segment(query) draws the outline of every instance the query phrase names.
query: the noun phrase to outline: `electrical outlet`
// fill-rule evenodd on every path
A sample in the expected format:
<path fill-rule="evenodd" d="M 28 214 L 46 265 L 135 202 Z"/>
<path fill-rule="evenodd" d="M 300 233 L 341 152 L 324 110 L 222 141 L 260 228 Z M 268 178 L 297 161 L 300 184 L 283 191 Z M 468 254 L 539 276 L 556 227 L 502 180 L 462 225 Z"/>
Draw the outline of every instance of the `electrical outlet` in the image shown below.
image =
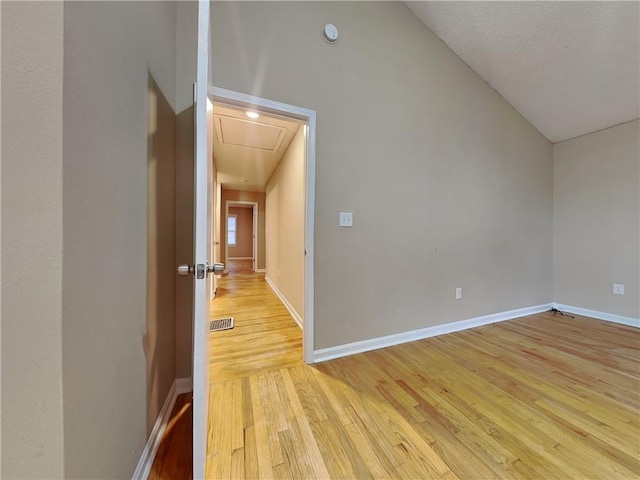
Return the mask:
<path fill-rule="evenodd" d="M 624 295 L 624 285 L 622 284 L 613 284 L 613 294 L 620 295 Z"/>
<path fill-rule="evenodd" d="M 455 292 L 455 296 L 456 300 L 458 300 L 462 299 L 462 288 L 456 288 Z"/>
<path fill-rule="evenodd" d="M 351 212 L 340 212 L 339 221 L 339 226 L 344 227 L 352 227 L 353 225 L 353 213 Z"/>

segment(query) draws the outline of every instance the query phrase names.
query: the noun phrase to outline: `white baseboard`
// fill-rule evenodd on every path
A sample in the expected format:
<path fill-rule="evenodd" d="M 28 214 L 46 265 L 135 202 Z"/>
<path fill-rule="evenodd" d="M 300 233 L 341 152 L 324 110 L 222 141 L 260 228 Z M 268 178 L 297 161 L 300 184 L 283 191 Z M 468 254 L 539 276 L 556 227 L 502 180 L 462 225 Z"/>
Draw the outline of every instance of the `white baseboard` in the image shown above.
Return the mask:
<path fill-rule="evenodd" d="M 289 312 L 300 328 L 303 329 L 303 320 L 301 316 L 297 313 L 293 307 L 286 298 L 279 290 L 271 280 L 268 276 L 265 275 L 265 279 L 268 284 L 274 292 L 277 295 Z"/>
<path fill-rule="evenodd" d="M 189 392 L 193 390 L 192 383 L 192 377 L 184 377 L 182 378 L 176 378 L 175 382 L 176 388 L 176 395 L 178 395 Z"/>
<path fill-rule="evenodd" d="M 191 391 L 191 378 L 177 378 L 172 384 L 149 437 L 144 448 L 137 466 L 132 476 L 132 480 L 147 480 L 154 460 L 170 418 L 171 413 L 175 404 L 178 395 Z"/>
<path fill-rule="evenodd" d="M 553 304 L 544 304 L 497 313 L 420 329 L 351 343 L 327 348 L 315 350 L 313 355 L 315 363 L 400 344 L 464 330 L 548 311 Z"/>
<path fill-rule="evenodd" d="M 640 319 L 631 317 L 622 316 L 620 315 L 602 312 L 557 303 L 553 303 L 553 306 L 557 309 L 564 312 L 595 318 L 597 319 L 639 328 L 640 328 Z"/>
<path fill-rule="evenodd" d="M 228 260 L 253 260 L 253 257 L 228 257 Z"/>
<path fill-rule="evenodd" d="M 175 380 L 170 389 L 146 444 L 144 448 L 136 469 L 131 480 L 147 480 L 156 454 L 170 418 L 170 415 L 177 397 L 176 386 Z"/>
<path fill-rule="evenodd" d="M 255 273 L 266 273 L 266 269 L 257 269 L 256 268 Z"/>

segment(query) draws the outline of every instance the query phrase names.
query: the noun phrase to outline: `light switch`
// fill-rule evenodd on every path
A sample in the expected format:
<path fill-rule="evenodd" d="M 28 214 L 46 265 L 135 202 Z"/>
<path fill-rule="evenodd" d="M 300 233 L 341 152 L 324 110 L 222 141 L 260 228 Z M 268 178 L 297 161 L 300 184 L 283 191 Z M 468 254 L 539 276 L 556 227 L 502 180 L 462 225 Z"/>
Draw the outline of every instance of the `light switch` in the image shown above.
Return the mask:
<path fill-rule="evenodd" d="M 622 284 L 613 284 L 613 294 L 620 295 L 624 295 L 624 285 Z"/>
<path fill-rule="evenodd" d="M 339 222 L 339 226 L 344 227 L 352 227 L 353 225 L 353 213 L 351 212 L 340 212 Z"/>

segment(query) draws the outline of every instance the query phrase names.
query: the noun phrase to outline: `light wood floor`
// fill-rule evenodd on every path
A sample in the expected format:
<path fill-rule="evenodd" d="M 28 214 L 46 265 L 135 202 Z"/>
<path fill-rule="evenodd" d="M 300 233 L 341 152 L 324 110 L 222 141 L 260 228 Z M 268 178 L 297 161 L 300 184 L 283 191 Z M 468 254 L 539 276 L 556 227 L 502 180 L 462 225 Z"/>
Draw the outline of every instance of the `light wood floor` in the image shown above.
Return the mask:
<path fill-rule="evenodd" d="M 216 296 L 211 305 L 211 318 L 235 317 L 235 329 L 214 332 L 210 333 L 210 380 L 214 382 L 256 374 L 265 370 L 271 370 L 303 364 L 302 357 L 302 332 L 281 302 L 275 295 L 264 279 L 264 274 L 256 274 L 242 269 L 237 271 L 233 270 L 219 280 Z"/>
<path fill-rule="evenodd" d="M 253 271 L 253 260 L 228 260 L 226 264 L 226 271 L 232 273 L 238 273 L 242 272 L 245 273 L 249 273 Z"/>
<path fill-rule="evenodd" d="M 288 334 L 265 328 L 256 336 L 251 328 L 228 332 L 229 342 L 220 342 L 217 351 L 213 340 L 223 332 L 212 333 L 212 353 L 228 361 L 211 364 L 208 478 L 408 478 L 640 479 L 640 330 L 582 317 L 570 318 L 542 314 L 309 366 L 301 362 L 300 332 L 290 351 L 276 344 L 295 338 L 297 326 L 288 316 L 259 274 L 228 276 L 220 283 L 226 292 L 213 303 L 221 316 L 232 314 L 257 328 L 262 317 L 288 330 Z M 242 351 L 232 352 L 231 341 Z"/>

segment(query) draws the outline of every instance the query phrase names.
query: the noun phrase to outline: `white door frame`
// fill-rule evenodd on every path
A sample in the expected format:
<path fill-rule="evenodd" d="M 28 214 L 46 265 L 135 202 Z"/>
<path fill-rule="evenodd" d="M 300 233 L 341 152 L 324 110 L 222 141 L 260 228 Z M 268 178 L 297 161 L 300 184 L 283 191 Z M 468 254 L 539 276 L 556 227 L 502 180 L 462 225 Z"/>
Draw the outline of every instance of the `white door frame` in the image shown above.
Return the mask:
<path fill-rule="evenodd" d="M 210 210 L 209 215 L 209 229 L 208 248 L 210 252 L 209 258 L 211 262 L 215 263 L 219 262 L 219 249 L 216 249 L 216 239 L 220 233 L 216 230 L 219 226 L 219 222 L 215 221 L 216 212 L 219 211 L 219 204 L 222 199 L 218 195 L 218 185 L 216 171 L 216 166 L 213 160 L 213 104 L 207 97 L 207 158 L 212 159 L 209 165 L 207 198 L 208 196 L 207 204 Z M 218 279 L 215 275 L 211 275 L 210 280 L 209 299 L 213 300 L 216 292 Z"/>
<path fill-rule="evenodd" d="M 238 205 L 252 205 L 252 245 L 253 271 L 257 271 L 258 259 L 258 202 L 234 200 L 225 200 L 225 233 L 227 233 L 228 224 L 229 208 Z M 225 270 L 229 260 L 229 256 L 228 234 L 226 234 L 224 239 L 225 243 Z"/>
<path fill-rule="evenodd" d="M 290 117 L 306 122 L 306 136 L 305 223 L 304 299 L 303 357 L 305 362 L 309 364 L 314 363 L 314 228 L 315 194 L 316 133 L 316 112 L 312 110 L 213 86 L 209 86 L 208 93 L 211 101 L 248 108 L 255 109 L 268 113 Z"/>

